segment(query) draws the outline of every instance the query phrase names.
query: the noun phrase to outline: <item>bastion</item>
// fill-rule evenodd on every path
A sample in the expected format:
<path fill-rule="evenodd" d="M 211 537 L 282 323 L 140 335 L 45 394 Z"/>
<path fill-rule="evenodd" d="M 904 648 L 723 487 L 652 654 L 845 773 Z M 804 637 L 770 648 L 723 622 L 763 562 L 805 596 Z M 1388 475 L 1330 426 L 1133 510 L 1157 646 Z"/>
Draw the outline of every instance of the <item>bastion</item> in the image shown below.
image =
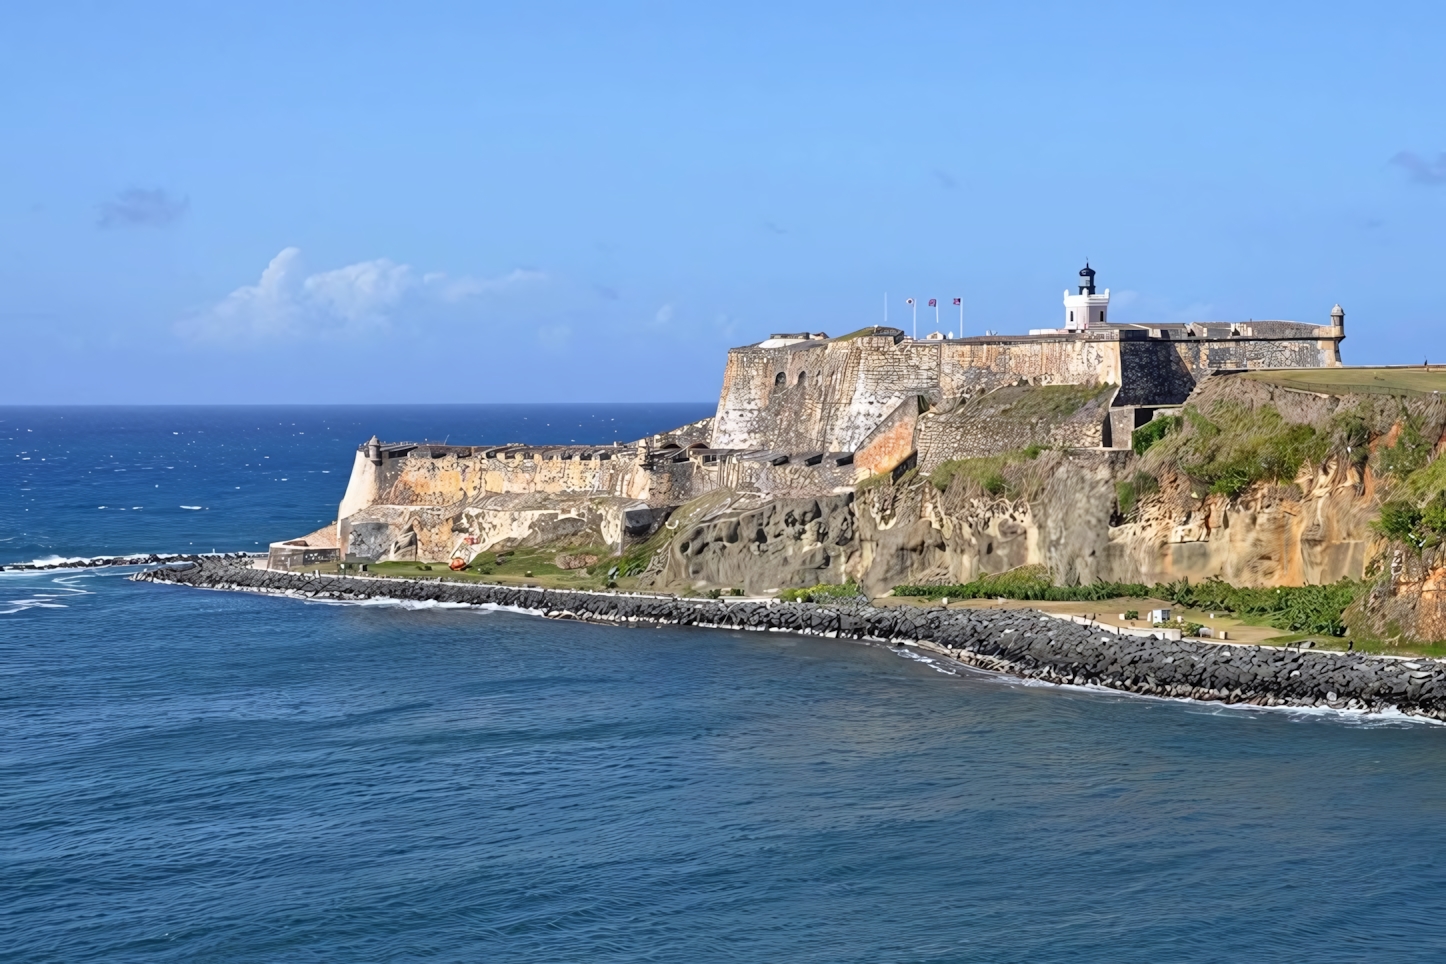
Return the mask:
<path fill-rule="evenodd" d="M 1085 266 L 1076 293 L 1065 292 L 1063 325 L 1021 335 L 932 333 L 917 339 L 897 328 L 875 325 L 833 338 L 822 332 L 783 333 L 728 351 L 717 409 L 713 417 L 626 444 L 547 446 L 519 443 L 485 446 L 371 440 L 359 446 L 336 523 L 316 533 L 273 544 L 268 565 L 293 569 L 325 561 L 452 561 L 467 564 L 481 553 L 520 546 L 587 545 L 620 557 L 639 544 L 688 546 L 649 562 L 653 576 L 708 582 L 701 534 L 714 523 L 719 543 L 705 557 L 750 552 L 723 567 L 735 574 L 754 567 L 783 583 L 844 581 L 852 572 L 893 571 L 854 546 L 853 499 L 870 481 L 1031 445 L 1101 456 L 1129 450 L 1133 432 L 1160 414 L 1174 411 L 1202 384 L 1216 375 L 1263 370 L 1340 368 L 1345 315 L 1337 305 L 1326 326 L 1280 320 L 1125 325 L 1108 320 L 1109 292 L 1096 290 L 1094 269 Z"/>

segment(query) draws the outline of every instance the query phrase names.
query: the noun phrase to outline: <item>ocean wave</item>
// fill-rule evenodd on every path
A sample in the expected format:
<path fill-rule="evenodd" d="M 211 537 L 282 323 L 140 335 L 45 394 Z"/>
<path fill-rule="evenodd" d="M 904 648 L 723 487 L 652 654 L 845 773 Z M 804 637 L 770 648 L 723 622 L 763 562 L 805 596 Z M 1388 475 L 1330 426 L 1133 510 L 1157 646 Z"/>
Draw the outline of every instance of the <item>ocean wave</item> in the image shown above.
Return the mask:
<path fill-rule="evenodd" d="M 1222 715 L 1246 712 L 1281 714 L 1303 721 L 1323 720 L 1364 727 L 1394 727 L 1423 725 L 1446 726 L 1446 721 L 1405 713 L 1394 707 L 1376 710 L 1291 705 L 1265 706 L 1248 703 L 1228 703 L 1182 697 L 1138 693 L 1099 685 L 1063 683 L 1017 676 L 1006 672 L 987 669 L 941 657 L 936 659 L 905 647 L 892 649 L 896 654 L 927 664 L 936 664 L 939 658 L 959 668 L 1012 686 L 1068 690 L 1119 699 L 1152 701 L 1182 704 L 1191 711 L 1208 715 Z M 939 672 L 949 672 L 934 665 Z M 962 675 L 956 671 L 950 675 Z"/>
<path fill-rule="evenodd" d="M 13 615 L 36 609 L 65 609 L 70 607 L 63 600 L 86 595 L 94 595 L 91 591 L 71 585 L 70 582 L 77 578 L 85 578 L 80 574 L 50 579 L 56 588 L 46 591 L 36 591 L 26 597 L 18 598 L 0 599 L 0 616 Z"/>

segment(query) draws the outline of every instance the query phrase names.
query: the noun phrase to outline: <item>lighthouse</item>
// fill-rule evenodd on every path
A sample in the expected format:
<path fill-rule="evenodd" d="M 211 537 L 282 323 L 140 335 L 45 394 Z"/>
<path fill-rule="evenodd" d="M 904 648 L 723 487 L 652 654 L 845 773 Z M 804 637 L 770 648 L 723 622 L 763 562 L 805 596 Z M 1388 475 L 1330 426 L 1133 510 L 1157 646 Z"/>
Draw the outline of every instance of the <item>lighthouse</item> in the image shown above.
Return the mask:
<path fill-rule="evenodd" d="M 1072 295 L 1067 289 L 1064 293 L 1065 327 L 1066 331 L 1085 331 L 1092 325 L 1100 326 L 1106 323 L 1110 293 L 1108 288 L 1101 294 L 1096 294 L 1095 277 L 1096 272 L 1087 263 L 1079 273 L 1079 282 L 1078 293 Z"/>

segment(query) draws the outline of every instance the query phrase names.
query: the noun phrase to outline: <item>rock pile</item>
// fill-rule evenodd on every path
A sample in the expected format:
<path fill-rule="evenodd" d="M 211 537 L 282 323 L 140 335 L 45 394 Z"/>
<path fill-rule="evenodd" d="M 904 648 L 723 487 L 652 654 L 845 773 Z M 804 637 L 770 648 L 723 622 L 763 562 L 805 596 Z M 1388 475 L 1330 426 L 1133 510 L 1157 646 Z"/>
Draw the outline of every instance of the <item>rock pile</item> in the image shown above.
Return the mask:
<path fill-rule="evenodd" d="M 954 610 L 774 602 L 682 599 L 668 596 L 523 588 L 447 581 L 323 575 L 254 570 L 211 558 L 139 572 L 135 580 L 340 600 L 383 598 L 514 607 L 554 618 L 629 625 L 644 624 L 778 631 L 914 645 L 979 668 L 1052 683 L 1101 686 L 1141 694 L 1268 706 L 1320 706 L 1376 712 L 1396 708 L 1405 713 L 1446 720 L 1446 663 L 1369 655 L 1115 635 L 1027 610 Z"/>

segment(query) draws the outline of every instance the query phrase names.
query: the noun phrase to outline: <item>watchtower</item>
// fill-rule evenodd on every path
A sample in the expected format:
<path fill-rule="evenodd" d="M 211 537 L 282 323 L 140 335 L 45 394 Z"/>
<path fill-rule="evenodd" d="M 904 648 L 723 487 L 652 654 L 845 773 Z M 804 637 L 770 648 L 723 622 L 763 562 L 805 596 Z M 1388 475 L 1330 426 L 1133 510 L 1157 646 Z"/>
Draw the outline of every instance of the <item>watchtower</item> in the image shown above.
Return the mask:
<path fill-rule="evenodd" d="M 1106 322 L 1110 293 L 1108 288 L 1101 294 L 1096 293 L 1095 279 L 1096 273 L 1087 262 L 1085 266 L 1079 273 L 1079 285 L 1077 294 L 1071 294 L 1067 289 L 1064 293 L 1065 329 L 1069 331 L 1085 331 L 1092 325 L 1103 326 Z"/>

